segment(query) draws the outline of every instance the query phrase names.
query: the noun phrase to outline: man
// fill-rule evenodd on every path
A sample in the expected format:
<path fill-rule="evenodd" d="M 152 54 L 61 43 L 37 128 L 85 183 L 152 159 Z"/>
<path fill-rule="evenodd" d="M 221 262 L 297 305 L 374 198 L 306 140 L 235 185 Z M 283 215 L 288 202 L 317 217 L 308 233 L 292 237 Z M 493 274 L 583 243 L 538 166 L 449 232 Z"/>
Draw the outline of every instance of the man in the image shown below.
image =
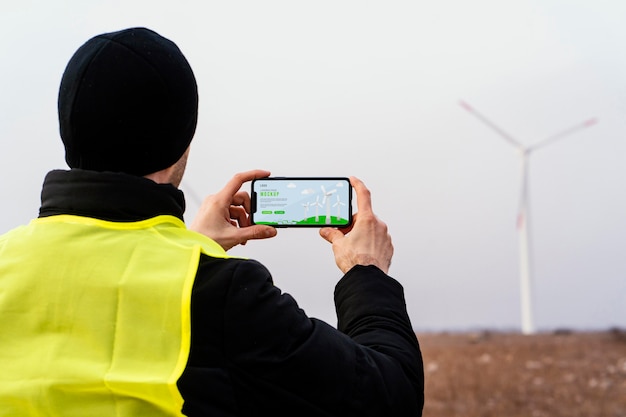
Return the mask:
<path fill-rule="evenodd" d="M 241 187 L 245 182 L 271 174 L 260 169 L 236 174 L 220 192 L 206 198 L 189 230 L 183 222 L 184 198 L 179 186 L 196 126 L 198 100 L 195 76 L 177 45 L 146 28 L 133 28 L 93 37 L 76 51 L 63 74 L 59 95 L 60 130 L 70 171 L 54 170 L 45 177 L 39 218 L 0 237 L 0 414 L 10 416 L 240 416 L 420 416 L 423 408 L 423 366 L 419 346 L 407 315 L 402 286 L 387 274 L 394 249 L 386 225 L 373 214 L 369 191 L 359 179 L 350 177 L 359 203 L 353 226 L 347 230 L 321 228 L 320 235 L 331 243 L 337 265 L 345 275 L 335 287 L 338 328 L 306 316 L 294 300 L 274 286 L 269 271 L 257 261 L 229 257 L 225 251 L 248 240 L 275 237 L 275 228 L 249 224 L 250 197 Z"/>

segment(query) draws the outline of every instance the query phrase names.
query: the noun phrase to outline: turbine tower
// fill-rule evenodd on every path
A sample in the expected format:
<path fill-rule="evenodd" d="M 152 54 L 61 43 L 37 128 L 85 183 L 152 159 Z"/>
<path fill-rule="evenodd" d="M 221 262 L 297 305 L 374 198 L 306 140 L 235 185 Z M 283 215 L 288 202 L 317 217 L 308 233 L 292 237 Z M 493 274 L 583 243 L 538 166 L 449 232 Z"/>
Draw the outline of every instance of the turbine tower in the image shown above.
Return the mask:
<path fill-rule="evenodd" d="M 304 220 L 308 219 L 307 218 L 308 210 L 311 204 L 310 202 L 307 202 L 302 204 L 303 208 L 304 206 Z"/>
<path fill-rule="evenodd" d="M 323 195 L 323 200 L 321 204 L 326 204 L 326 224 L 331 224 L 331 213 L 330 196 L 338 190 L 334 189 L 329 191 L 326 191 L 325 187 L 321 184 L 321 188 Z"/>
<path fill-rule="evenodd" d="M 337 194 L 336 197 L 337 197 L 337 201 L 333 204 L 333 207 L 337 207 L 337 219 L 338 221 L 341 217 L 341 206 L 345 206 L 345 203 L 342 202 L 341 203 L 339 194 Z"/>
<path fill-rule="evenodd" d="M 319 201 L 319 195 L 317 195 L 316 198 L 315 202 L 312 203 L 312 206 L 314 206 L 316 211 L 315 212 L 315 222 L 317 223 L 319 220 L 319 208 L 323 206 L 322 205 Z"/>
<path fill-rule="evenodd" d="M 597 119 L 593 118 L 569 128 L 529 146 L 522 144 L 489 120 L 464 101 L 459 101 L 461 106 L 493 130 L 500 136 L 519 151 L 521 158 L 521 186 L 517 219 L 517 227 L 519 235 L 520 275 L 521 316 L 522 320 L 521 326 L 523 334 L 531 334 L 535 333 L 532 305 L 531 255 L 529 229 L 529 189 L 528 181 L 529 157 L 532 152 L 568 135 L 597 123 Z"/>

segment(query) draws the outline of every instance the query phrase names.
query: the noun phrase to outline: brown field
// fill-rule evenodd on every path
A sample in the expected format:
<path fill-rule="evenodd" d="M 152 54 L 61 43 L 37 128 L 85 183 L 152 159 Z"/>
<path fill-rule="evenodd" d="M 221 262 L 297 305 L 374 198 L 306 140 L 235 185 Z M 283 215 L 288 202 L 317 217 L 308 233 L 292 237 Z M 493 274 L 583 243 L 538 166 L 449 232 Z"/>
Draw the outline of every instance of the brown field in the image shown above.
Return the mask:
<path fill-rule="evenodd" d="M 602 332 L 575 332 L 563 331 L 530 335 L 500 332 L 454 333 L 418 333 L 424 359 L 426 401 L 424 409 L 424 417 L 610 417 L 626 417 L 626 330 L 614 329 Z"/>

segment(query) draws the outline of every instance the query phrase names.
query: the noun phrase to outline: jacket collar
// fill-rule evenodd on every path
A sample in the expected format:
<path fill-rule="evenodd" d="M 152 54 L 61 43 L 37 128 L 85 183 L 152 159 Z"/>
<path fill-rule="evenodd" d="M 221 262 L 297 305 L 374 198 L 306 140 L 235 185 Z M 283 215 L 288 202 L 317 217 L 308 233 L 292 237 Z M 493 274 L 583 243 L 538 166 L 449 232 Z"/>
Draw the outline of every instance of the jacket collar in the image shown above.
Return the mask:
<path fill-rule="evenodd" d="M 151 180 L 145 178 L 122 173 L 106 172 L 100 172 L 78 169 L 70 170 L 53 170 L 46 175 L 41 194 L 41 205 L 38 217 L 44 217 L 61 214 L 69 214 L 95 218 L 111 221 L 136 221 L 143 220 L 160 215 L 172 215 L 184 221 L 183 216 L 185 208 L 185 202 L 183 192 L 170 184 L 158 184 Z"/>

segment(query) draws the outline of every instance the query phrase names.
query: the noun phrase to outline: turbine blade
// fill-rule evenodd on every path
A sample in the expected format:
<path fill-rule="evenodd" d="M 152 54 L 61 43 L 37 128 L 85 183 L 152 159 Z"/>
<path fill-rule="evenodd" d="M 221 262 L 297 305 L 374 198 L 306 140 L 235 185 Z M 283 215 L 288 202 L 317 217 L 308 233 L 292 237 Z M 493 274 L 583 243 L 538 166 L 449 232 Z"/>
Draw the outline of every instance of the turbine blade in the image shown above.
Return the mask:
<path fill-rule="evenodd" d="M 496 132 L 504 139 L 512 145 L 523 150 L 524 146 L 520 142 L 515 139 L 510 135 L 478 112 L 475 109 L 465 102 L 461 100 L 459 103 L 461 107 L 462 107 Z"/>
<path fill-rule="evenodd" d="M 537 143 L 529 148 L 533 150 L 542 147 L 559 139 L 561 139 L 571 134 L 589 127 L 594 125 L 599 121 L 595 118 L 591 118 L 583 122 L 564 130 Z"/>

